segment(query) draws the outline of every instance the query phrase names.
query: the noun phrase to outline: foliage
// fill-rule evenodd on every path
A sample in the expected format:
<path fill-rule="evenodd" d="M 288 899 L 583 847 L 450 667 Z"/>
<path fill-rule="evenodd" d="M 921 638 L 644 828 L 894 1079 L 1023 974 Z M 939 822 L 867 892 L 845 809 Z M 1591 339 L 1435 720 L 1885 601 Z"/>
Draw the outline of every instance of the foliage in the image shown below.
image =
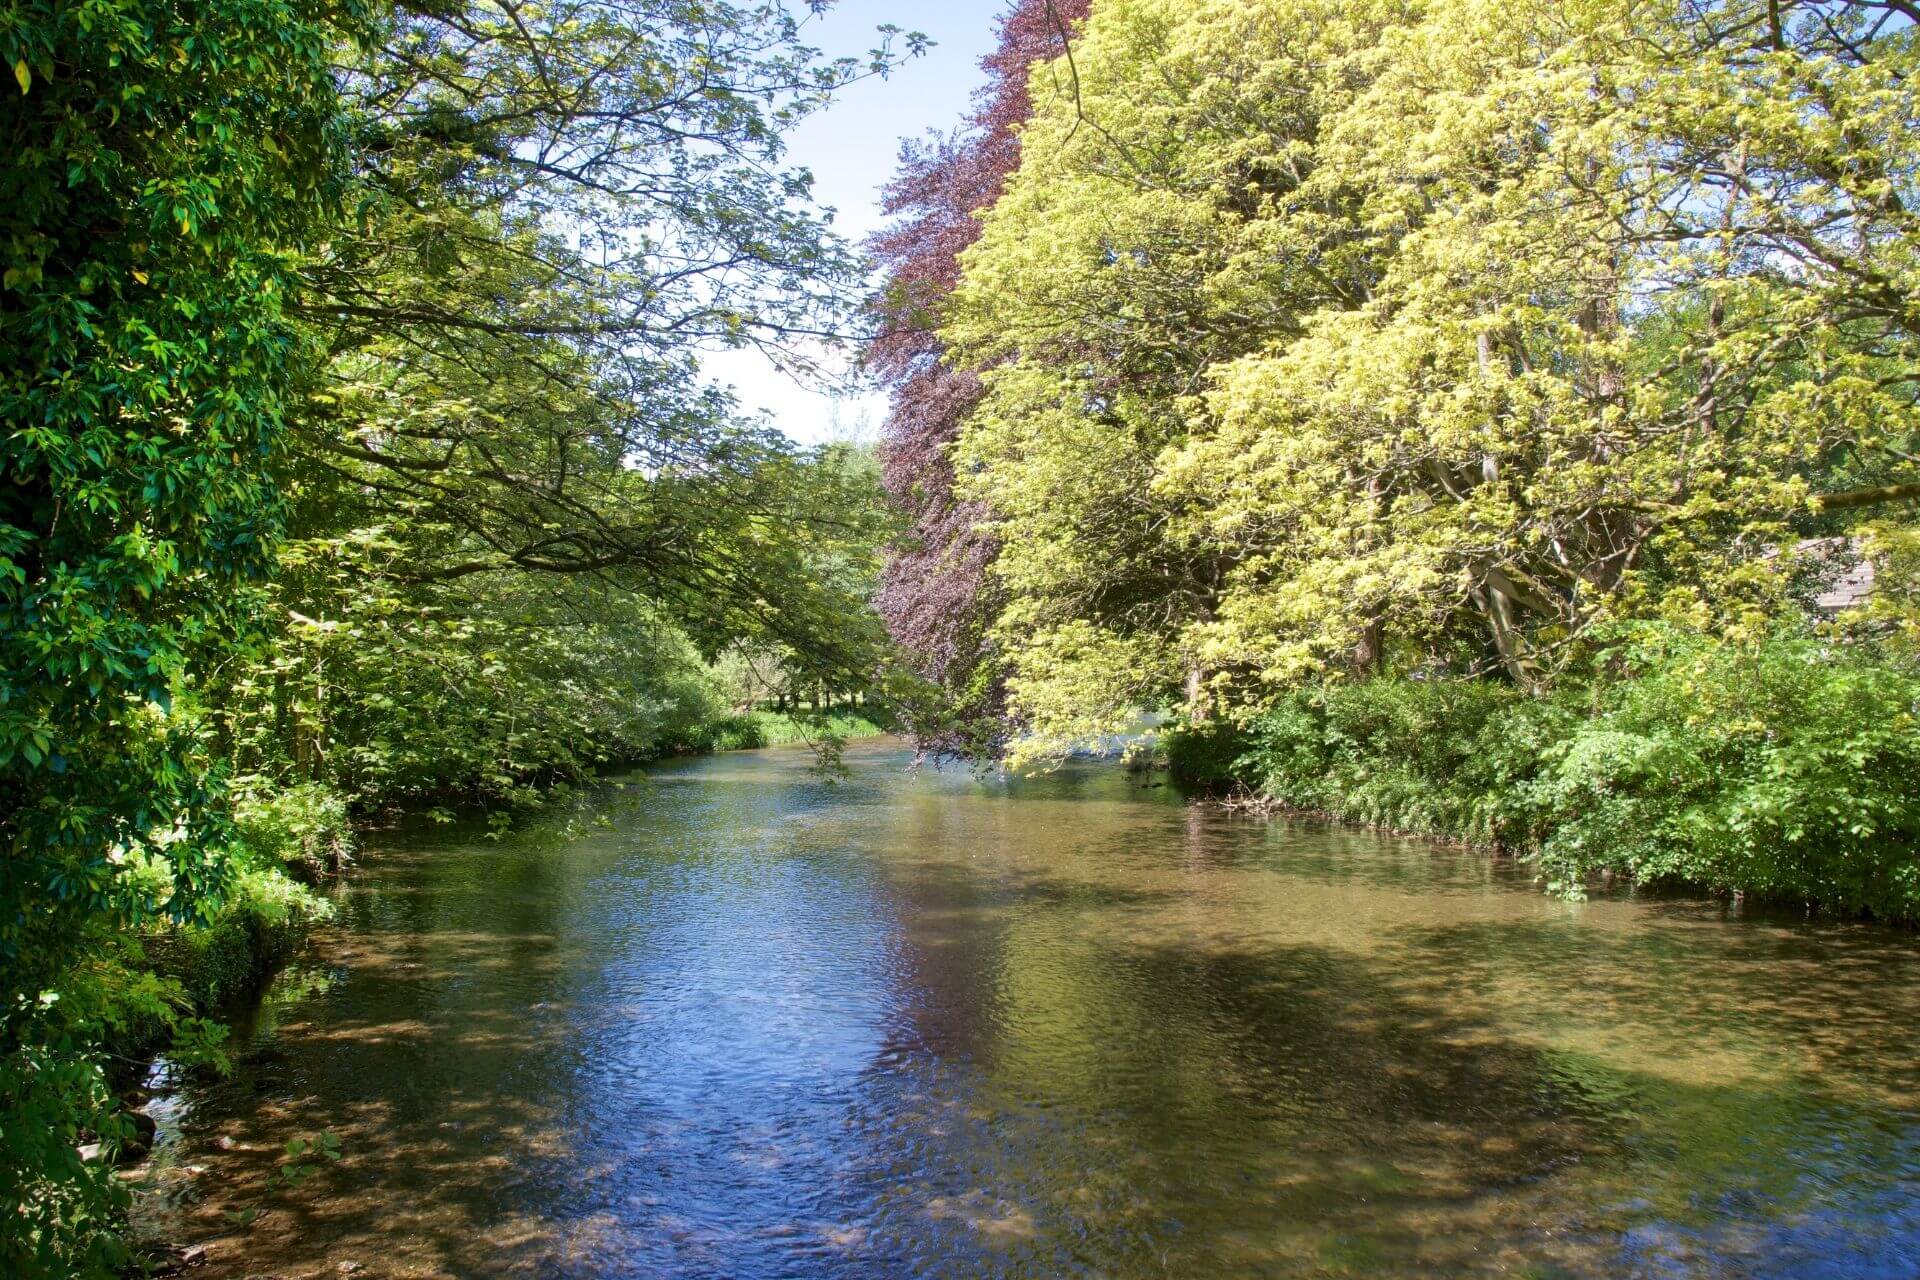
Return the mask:
<path fill-rule="evenodd" d="M 884 69 L 919 42 L 888 28 L 871 59 L 824 61 L 800 41 L 808 5 L 643 0 L 528 6 L 236 0 L 191 6 L 159 0 L 26 1 L 0 13 L 0 129 L 9 157 L 0 185 L 0 851 L 0 1218 L 0 1271 L 24 1275 L 97 1274 L 119 1263 L 113 1182 L 71 1151 L 111 1121 L 100 1056 L 167 1027 L 200 1038 L 195 1010 L 252 982 L 325 908 L 282 874 L 319 875 L 343 856 L 347 809 L 451 796 L 499 800 L 691 737 L 720 710 L 707 660 L 736 642 L 785 649 L 799 678 L 857 688 L 877 665 L 877 628 L 863 607 L 883 526 L 871 467 L 843 450 L 797 450 L 697 376 L 701 347 L 756 342 L 790 359 L 844 323 L 860 267 L 807 202 L 807 176 L 780 163 L 784 132 L 850 79 Z"/>
<path fill-rule="evenodd" d="M 804 742 L 814 742 L 829 738 L 850 739 L 879 736 L 887 731 L 870 716 L 851 712 L 826 712 L 815 718 L 778 713 L 761 712 L 756 717 L 761 745 L 773 746 Z"/>
<path fill-rule="evenodd" d="M 208 1012 L 256 991 L 273 971 L 293 956 L 312 928 L 332 917 L 332 905 L 276 868 L 247 864 L 233 874 L 233 886 L 221 911 L 206 923 L 155 931 L 143 943 L 143 961 L 155 974 L 175 985 L 179 1009 Z M 110 1038 L 117 1053 L 151 1048 L 169 1042 L 171 1026 L 148 1025 L 125 1028 Z"/>
<path fill-rule="evenodd" d="M 1057 56 L 1089 7 L 1087 0 L 1022 0 L 1000 19 L 998 44 L 982 63 L 989 77 L 959 135 L 903 148 L 900 171 L 885 193 L 884 211 L 900 220 L 869 245 L 886 275 L 873 305 L 879 326 L 867 359 L 892 394 L 885 434 L 885 485 L 894 504 L 913 521 L 911 530 L 893 545 L 876 600 L 879 609 L 910 668 L 931 685 L 906 704 L 911 728 L 923 749 L 938 755 L 991 753 L 1004 744 L 1005 689 L 984 628 L 995 607 L 985 574 L 998 545 L 981 527 L 987 510 L 956 495 L 951 448 L 983 391 L 975 373 L 949 363 L 937 329 L 946 297 L 958 282 L 960 254 L 979 236 L 978 213 L 993 204 L 1019 159 L 1019 129 L 1032 110 L 1027 78 L 1031 64 Z"/>
<path fill-rule="evenodd" d="M 674 745 L 678 749 L 691 754 L 701 754 L 762 748 L 769 744 L 762 713 L 730 713 L 712 718 L 696 727 Z"/>
<path fill-rule="evenodd" d="M 301 249 L 312 242 L 343 190 L 343 131 L 331 69 L 336 42 L 359 29 L 356 4 L 280 0 L 27 2 L 0 13 L 0 56 L 14 83 L 0 99 L 0 133 L 9 162 L 0 171 L 0 787 L 0 1177 L 0 1269 L 14 1275 L 89 1275 L 117 1262 L 111 1183 L 72 1154 L 78 1134 L 108 1125 L 108 1099 L 94 1050 L 134 995 L 157 1014 L 165 1000 L 114 952 L 125 931 L 164 913 L 182 921 L 208 915 L 228 888 L 219 780 L 208 771 L 199 722 L 173 705 L 184 672 L 217 651 L 246 620 L 232 586 L 267 569 L 282 510 L 263 464 L 277 446 L 304 343 L 286 315 Z"/>
<path fill-rule="evenodd" d="M 364 175 L 359 213 L 308 269 L 303 315 L 327 340 L 331 360 L 306 401 L 290 483 L 300 505 L 295 531 L 316 537 L 385 536 L 397 547 L 384 570 L 404 588 L 530 575 L 591 577 L 651 602 L 708 655 L 741 638 L 789 647 L 818 674 L 866 671 L 875 661 L 860 594 L 821 562 L 868 557 L 880 534 L 868 475 L 834 451 L 805 453 L 697 375 L 701 349 L 752 343 L 794 361 L 801 345 L 839 327 L 860 267 L 806 203 L 809 177 L 780 166 L 783 134 L 843 83 L 893 60 L 885 44 L 869 60 L 824 62 L 798 41 L 801 21 L 781 4 L 648 0 L 505 9 L 484 5 L 410 7 L 363 53 L 348 83 Z"/>
<path fill-rule="evenodd" d="M 350 822 L 350 805 L 345 796 L 318 783 L 306 783 L 271 789 L 266 794 L 246 797 L 235 806 L 234 833 L 253 866 L 286 871 L 308 881 L 339 872 L 352 853 L 354 840 Z"/>
<path fill-rule="evenodd" d="M 1109 731 L 1178 688 L 1194 661 L 1185 635 L 1212 615 L 1227 560 L 1217 544 L 1170 538 L 1184 507 L 1155 485 L 1161 453 L 1185 438 L 1188 402 L 1210 369 L 1292 332 L 1310 291 L 1344 275 L 1338 260 L 1303 267 L 1299 232 L 1275 216 L 1298 184 L 1299 151 L 1342 82 L 1322 70 L 1370 44 L 1380 29 L 1366 5 L 1180 4 L 1165 0 L 1127 0 L 1094 8 L 1068 66 L 1036 70 L 1034 118 L 1023 135 L 1022 163 L 970 252 L 943 333 L 966 362 L 982 368 L 987 391 L 956 447 L 964 493 L 987 505 L 1003 550 L 992 570 L 1006 597 L 991 630 L 1007 660 L 1014 715 L 1033 731 L 1025 753 L 1057 752 L 1082 737 Z"/>
<path fill-rule="evenodd" d="M 16 994 L 0 1019 L 0 1028 L 17 1047 L 0 1060 L 0 1099 L 7 1108 L 7 1159 L 0 1162 L 0 1197 L 14 1215 L 5 1244 L 11 1274 L 60 1276 L 114 1273 L 129 1261 L 118 1231 L 129 1192 L 115 1173 L 114 1150 L 135 1135 L 113 1087 L 142 1056 L 164 1047 L 176 1065 L 225 1068 L 225 1028 L 206 1016 L 224 1002 L 252 992 L 274 967 L 290 957 L 311 927 L 331 916 L 331 906 L 273 869 L 243 856 L 229 872 L 221 904 L 187 925 L 154 924 L 136 934 L 112 931 L 102 919 L 88 920 L 57 985 L 31 997 Z M 163 896 L 173 873 L 163 859 L 137 857 L 123 874 L 145 894 Z M 84 1143 L 99 1143 L 103 1151 L 89 1160 L 80 1149 Z"/>
<path fill-rule="evenodd" d="M 84 1162 L 77 1148 L 88 1134 L 117 1142 L 125 1133 L 115 1114 L 116 1102 L 92 1054 L 101 1027 L 88 1010 L 74 1016 L 41 999 L 15 993 L 0 1025 L 14 1038 L 14 1047 L 0 1059 L 0 1102 L 6 1109 L 7 1158 L 0 1162 L 0 1205 L 8 1212 L 7 1261 L 14 1274 L 29 1276 L 107 1274 L 127 1260 L 114 1227 L 128 1195 L 105 1161 Z"/>
<path fill-rule="evenodd" d="M 1591 661 L 1599 630 L 1616 621 L 1661 619 L 1748 640 L 1795 616 L 1795 545 L 1813 536 L 1863 537 L 1894 561 L 1919 491 L 1914 271 L 1920 255 L 1914 136 L 1920 38 L 1899 5 L 1348 0 L 1115 0 L 1095 7 L 1066 62 L 1036 69 L 1020 159 L 940 311 L 941 339 L 984 383 L 955 444 L 960 499 L 980 504 L 997 548 L 987 642 L 1006 662 L 1011 718 L 1034 733 L 1018 754 L 1043 757 L 1145 705 L 1260 709 L 1303 682 L 1353 672 L 1487 674 L 1536 692 Z"/>
<path fill-rule="evenodd" d="M 283 575 L 269 590 L 271 614 L 281 624 L 263 653 L 218 675 L 209 687 L 230 766 L 250 790 L 268 797 L 303 783 L 319 783 L 367 808 L 453 799 L 500 800 L 531 779 L 578 779 L 611 762 L 638 759 L 720 710 L 705 669 L 689 642 L 644 599 L 581 579 L 548 585 L 515 575 L 484 583 L 468 580 L 409 586 L 391 568 L 410 554 L 405 544 L 377 533 L 291 543 L 283 554 Z"/>
<path fill-rule="evenodd" d="M 1603 652 L 1600 674 L 1591 684 L 1539 699 L 1491 682 L 1382 680 L 1304 687 L 1240 727 L 1222 722 L 1174 733 L 1169 745 L 1178 773 L 1201 786 L 1250 786 L 1281 806 L 1503 848 L 1533 858 L 1557 890 L 1576 895 L 1603 872 L 1905 921 L 1920 920 L 1920 803 L 1909 783 L 1920 760 L 1920 670 L 1803 633 L 1780 633 L 1737 647 L 1665 625 L 1627 629 Z"/>
<path fill-rule="evenodd" d="M 1920 759 L 1920 672 L 1805 637 L 1776 638 L 1747 651 L 1716 645 L 1688 633 L 1663 629 L 1635 636 L 1617 655 L 1628 670 L 1646 673 L 1621 685 L 1591 724 L 1548 758 L 1549 767 L 1525 796 L 1543 830 L 1542 861 L 1550 875 L 1573 887 L 1596 869 L 1617 868 L 1641 880 L 1680 882 L 1895 919 L 1920 920 L 1920 801 L 1910 784 Z"/>
<path fill-rule="evenodd" d="M 868 716 L 848 712 L 794 713 L 757 711 L 720 716 L 699 725 L 672 744 L 675 750 L 700 753 L 755 749 L 798 743 L 815 744 L 878 736 L 888 731 Z"/>
<path fill-rule="evenodd" d="M 134 920 L 152 908 L 119 896 L 115 870 L 129 850 L 151 851 L 172 866 L 177 915 L 219 887 L 208 833 L 218 800 L 194 762 L 194 725 L 168 710 L 179 675 L 233 623 L 230 583 L 265 571 L 281 509 L 260 465 L 276 444 L 298 344 L 283 316 L 296 250 L 338 193 L 339 146 L 329 54 L 347 6 L 240 2 L 210 6 L 133 3 L 16 6 L 0 26 L 0 47 L 22 90 L 4 108 L 10 161 L 0 185 L 8 257 L 0 322 L 6 487 L 0 510 L 0 789 L 0 839 L 8 849 L 0 884 L 0 956 L 20 990 L 45 976 L 72 913 L 118 912 Z"/>
<path fill-rule="evenodd" d="M 323 1162 L 338 1162 L 343 1156 L 339 1137 L 331 1131 L 323 1131 L 311 1137 L 299 1136 L 289 1140 L 284 1147 L 285 1158 L 279 1165 L 280 1180 L 287 1186 L 296 1187 L 323 1167 Z"/>

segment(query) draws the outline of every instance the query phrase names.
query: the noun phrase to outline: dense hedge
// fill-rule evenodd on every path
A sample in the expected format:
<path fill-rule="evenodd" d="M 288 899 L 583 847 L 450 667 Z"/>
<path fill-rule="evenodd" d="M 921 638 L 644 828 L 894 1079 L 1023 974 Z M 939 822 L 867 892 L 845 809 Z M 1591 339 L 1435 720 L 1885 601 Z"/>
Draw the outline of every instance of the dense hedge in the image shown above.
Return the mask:
<path fill-rule="evenodd" d="M 1808 636 L 1786 634 L 1752 646 L 1731 646 L 1665 629 L 1638 631 L 1605 657 L 1590 681 L 1547 698 L 1529 698 L 1495 681 L 1401 679 L 1326 685 L 1300 690 L 1250 722 L 1180 730 L 1167 748 L 1176 774 L 1195 786 L 1252 790 L 1283 806 L 1412 832 L 1461 839 L 1535 859 L 1554 890 L 1578 896 L 1601 872 L 1907 922 L 1920 919 L 1920 672 Z"/>

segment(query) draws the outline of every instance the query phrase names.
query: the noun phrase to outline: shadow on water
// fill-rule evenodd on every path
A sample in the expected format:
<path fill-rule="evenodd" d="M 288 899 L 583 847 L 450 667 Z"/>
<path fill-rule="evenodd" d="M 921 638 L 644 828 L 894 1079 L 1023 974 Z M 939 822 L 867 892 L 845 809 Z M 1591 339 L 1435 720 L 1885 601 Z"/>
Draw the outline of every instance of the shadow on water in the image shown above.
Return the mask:
<path fill-rule="evenodd" d="M 233 1078 L 181 1087 L 143 1206 L 150 1228 L 209 1243 L 209 1275 L 823 1276 L 1911 1276 L 1920 1273 L 1920 1126 L 1915 1100 L 1916 954 L 1911 939 L 1867 929 L 1727 922 L 1677 904 L 1548 901 L 1509 868 L 1414 843 L 1192 810 L 1118 772 L 1085 767 L 1027 783 L 904 771 L 904 752 L 862 745 L 848 786 L 824 786 L 797 753 L 753 753 L 674 765 L 493 846 L 463 831 L 397 836 L 340 895 L 341 923 L 237 1031 L 245 1048 Z M 276 1185 L 288 1138 L 325 1129 L 341 1135 L 346 1156 L 294 1189 Z"/>

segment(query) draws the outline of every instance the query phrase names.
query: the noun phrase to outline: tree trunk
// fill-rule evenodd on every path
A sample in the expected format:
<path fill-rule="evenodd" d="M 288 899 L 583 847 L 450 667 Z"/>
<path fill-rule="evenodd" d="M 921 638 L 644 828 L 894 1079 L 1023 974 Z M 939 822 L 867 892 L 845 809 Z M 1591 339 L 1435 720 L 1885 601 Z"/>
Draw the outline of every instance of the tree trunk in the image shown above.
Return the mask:
<path fill-rule="evenodd" d="M 1210 717 L 1210 709 L 1205 699 L 1205 675 L 1203 669 L 1196 664 L 1189 667 L 1186 679 L 1186 712 L 1189 725 L 1197 726 L 1206 723 Z"/>
<path fill-rule="evenodd" d="M 1384 621 L 1376 614 L 1362 626 L 1360 637 L 1354 647 L 1352 660 L 1356 675 L 1361 678 L 1370 678 L 1380 674 L 1384 656 Z"/>
<path fill-rule="evenodd" d="M 1509 594 L 1489 582 L 1472 592 L 1472 598 L 1487 622 L 1498 661 L 1517 687 L 1528 693 L 1537 692 L 1543 682 L 1543 675 L 1517 620 L 1517 606 Z"/>

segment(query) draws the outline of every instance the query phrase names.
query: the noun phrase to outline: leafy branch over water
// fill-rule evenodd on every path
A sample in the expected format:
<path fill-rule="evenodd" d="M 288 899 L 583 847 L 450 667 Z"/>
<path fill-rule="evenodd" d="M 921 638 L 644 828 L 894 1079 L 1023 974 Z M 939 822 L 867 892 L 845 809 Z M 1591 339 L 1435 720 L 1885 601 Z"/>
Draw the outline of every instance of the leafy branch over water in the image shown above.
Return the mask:
<path fill-rule="evenodd" d="M 102 1044 L 134 1057 L 283 957 L 326 907 L 288 877 L 331 874 L 349 851 L 351 819 L 396 805 L 499 800 L 694 743 L 735 709 L 715 659 L 734 645 L 777 654 L 785 679 L 844 695 L 866 686 L 879 655 L 864 596 L 884 522 L 858 450 L 800 450 L 697 375 L 702 350 L 753 344 L 792 364 L 850 325 L 860 266 L 809 202 L 808 175 L 782 166 L 783 136 L 849 83 L 890 69 L 924 42 L 887 27 L 870 57 L 824 60 L 804 43 L 813 7 L 658 0 L 570 0 L 554 5 L 363 3 L 359 0 L 102 0 L 74 6 L 34 0 L 0 15 L 0 129 L 10 155 L 0 192 L 0 845 L 0 1270 L 21 1276 L 102 1274 L 120 1264 L 118 1183 L 74 1152 L 116 1114 Z"/>

